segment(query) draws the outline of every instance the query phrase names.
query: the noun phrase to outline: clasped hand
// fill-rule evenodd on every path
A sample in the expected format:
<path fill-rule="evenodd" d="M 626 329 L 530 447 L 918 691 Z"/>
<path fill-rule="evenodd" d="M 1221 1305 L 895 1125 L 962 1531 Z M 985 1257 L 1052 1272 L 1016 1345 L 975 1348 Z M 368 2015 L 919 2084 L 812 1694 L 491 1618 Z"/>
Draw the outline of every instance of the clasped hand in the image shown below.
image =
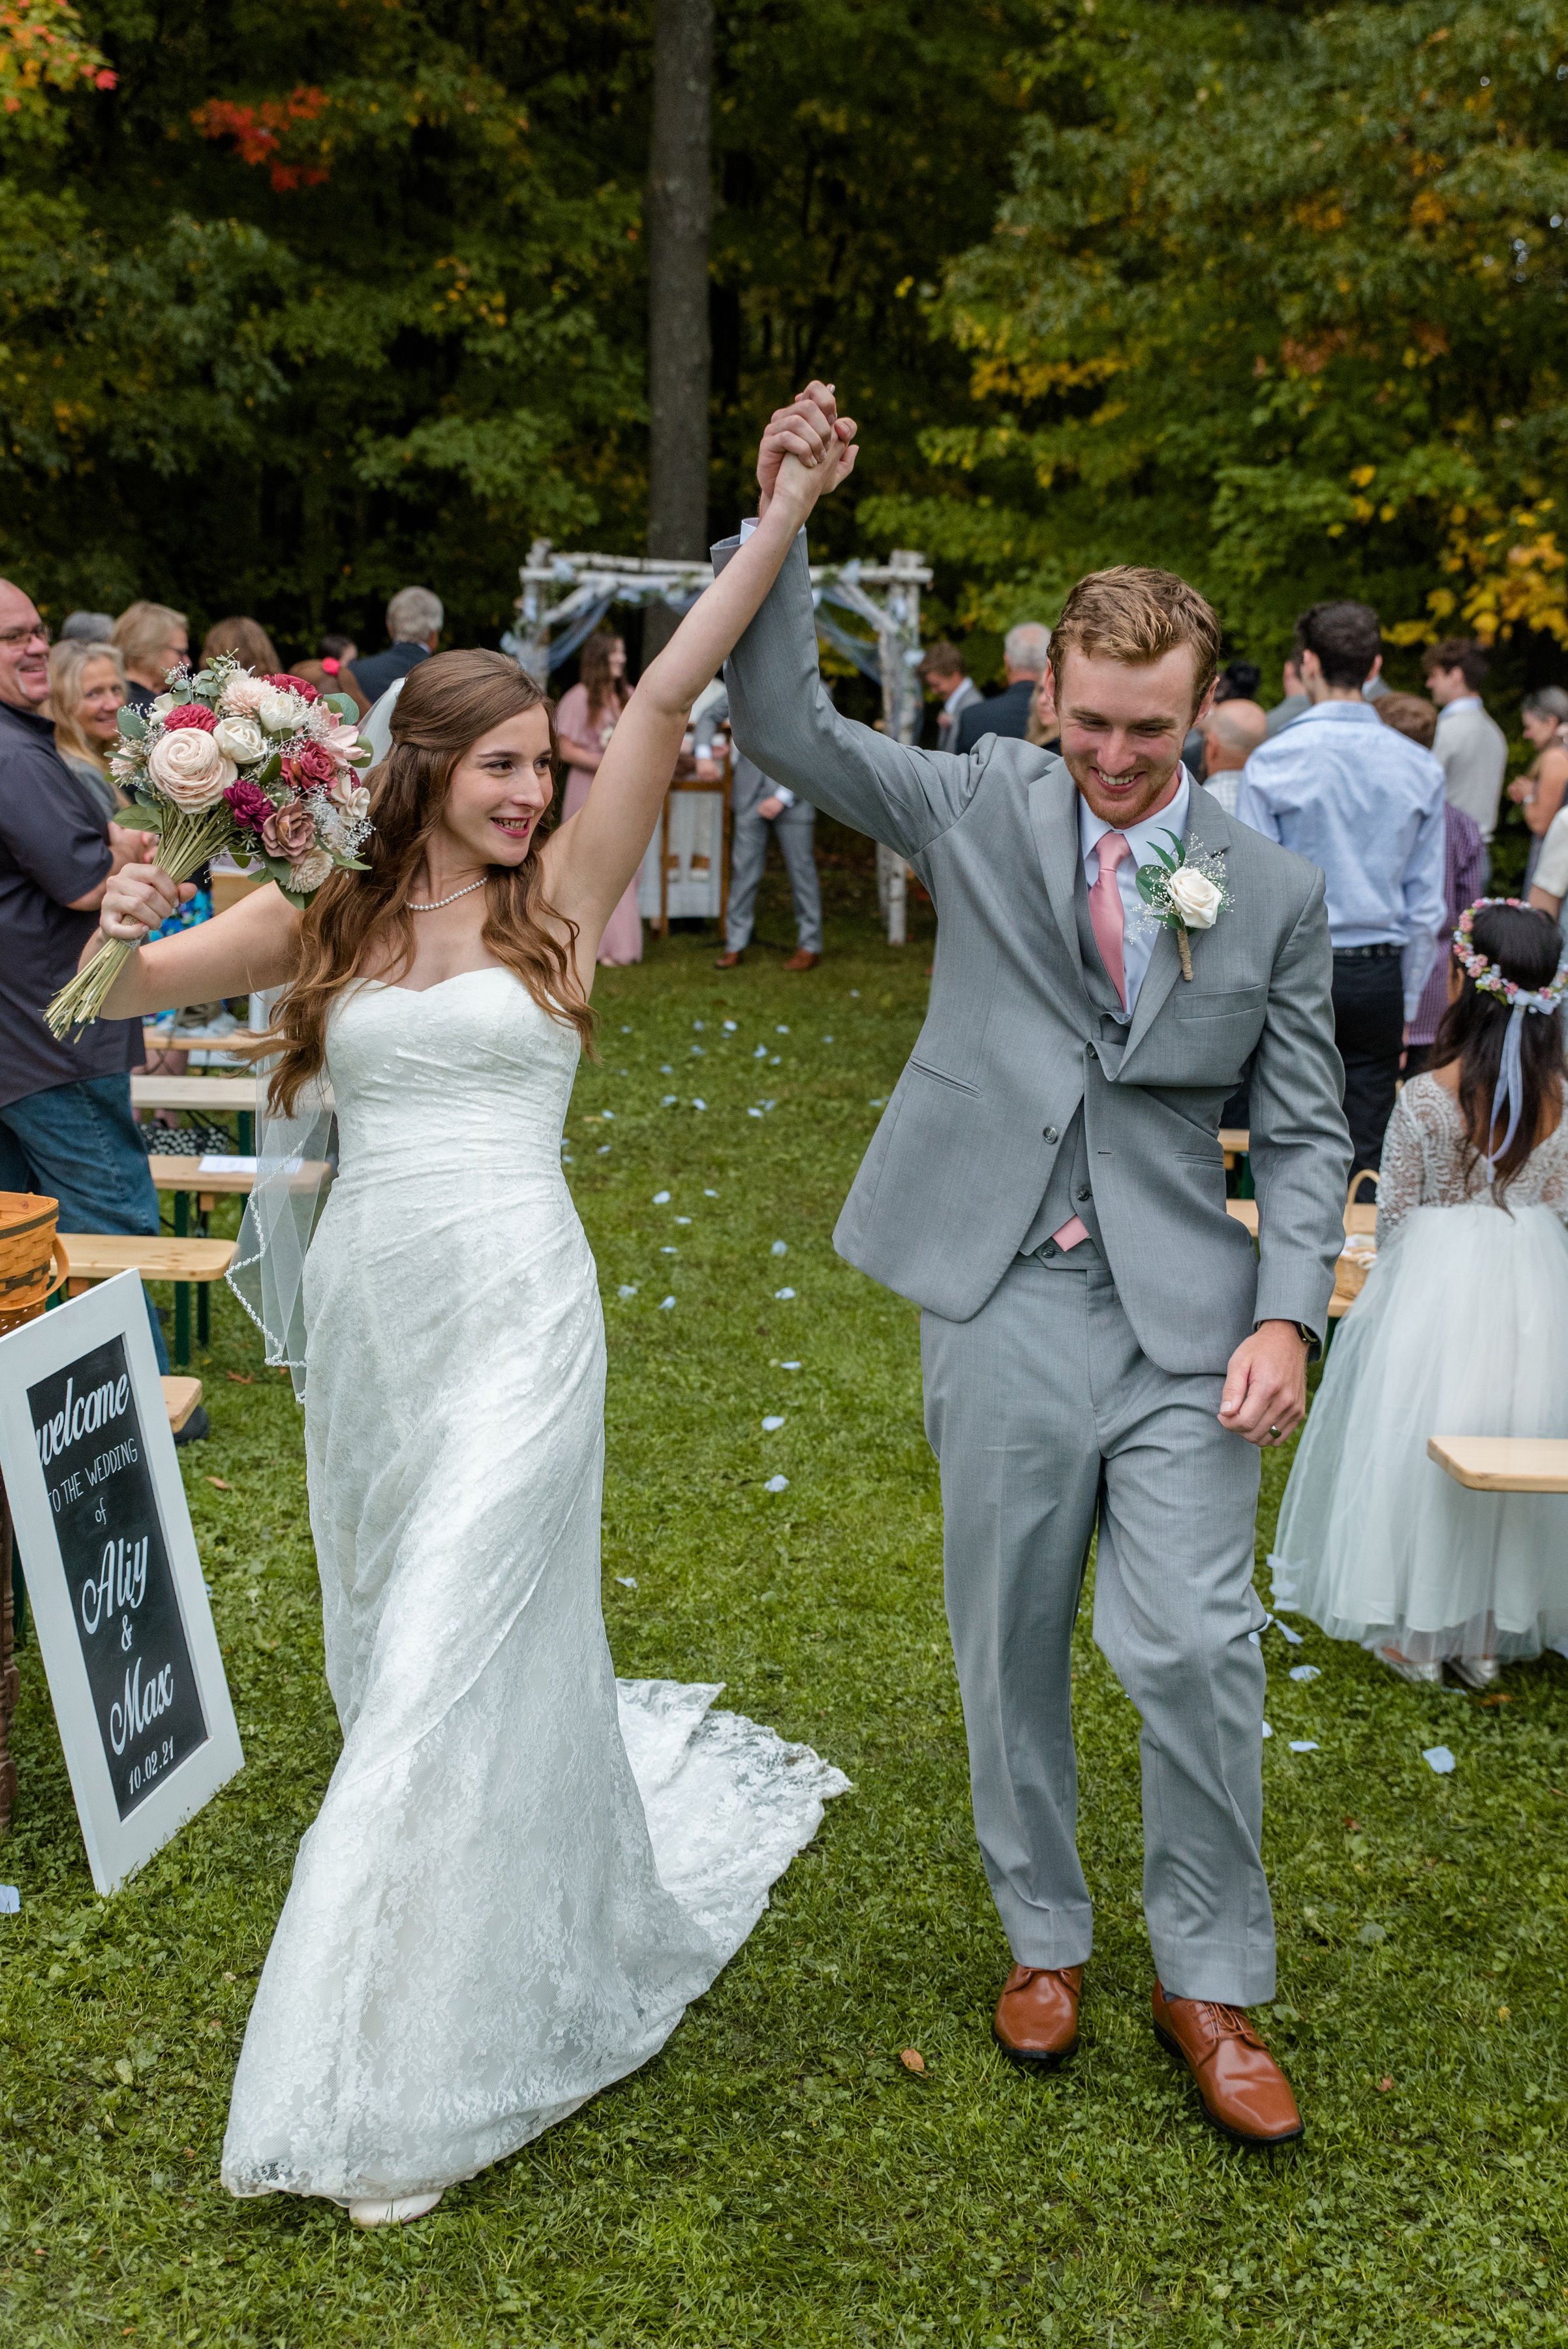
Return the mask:
<path fill-rule="evenodd" d="M 175 883 L 158 864 L 148 862 L 126 864 L 110 876 L 99 909 L 99 928 L 104 938 L 140 945 L 196 894 L 193 883 Z M 149 846 L 153 844 L 151 835 L 141 835 Z"/>
<path fill-rule="evenodd" d="M 1261 1448 L 1270 1448 L 1287 1440 L 1306 1416 L 1306 1343 L 1294 1322 L 1268 1319 L 1237 1348 L 1230 1359 L 1219 1414 L 1221 1425 Z"/>
<path fill-rule="evenodd" d="M 759 512 L 765 512 L 774 496 L 789 478 L 786 469 L 793 459 L 806 479 L 798 486 L 809 488 L 809 502 L 838 487 L 853 471 L 858 453 L 854 419 L 838 416 L 834 388 L 814 379 L 791 405 L 774 411 L 764 431 L 758 453 Z"/>

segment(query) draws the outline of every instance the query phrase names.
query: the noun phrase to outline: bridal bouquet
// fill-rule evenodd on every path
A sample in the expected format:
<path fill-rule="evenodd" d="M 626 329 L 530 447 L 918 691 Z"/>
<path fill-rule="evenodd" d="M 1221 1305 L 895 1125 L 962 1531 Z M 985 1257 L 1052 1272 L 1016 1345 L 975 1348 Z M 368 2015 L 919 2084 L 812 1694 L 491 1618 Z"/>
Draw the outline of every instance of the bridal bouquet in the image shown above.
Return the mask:
<path fill-rule="evenodd" d="M 171 878 L 182 883 L 225 851 L 245 864 L 260 864 L 291 902 L 304 907 L 335 868 L 364 869 L 357 852 L 369 831 L 369 792 L 358 774 L 373 758 L 352 722 L 358 709 L 348 695 L 320 696 L 311 684 L 286 673 L 260 677 L 224 655 L 194 676 L 171 672 L 170 687 L 145 712 L 121 708 L 111 773 L 131 800 L 123 822 L 161 834 L 159 863 Z M 56 1037 L 79 1030 L 96 1019 L 116 976 L 135 947 L 123 941 L 106 941 L 75 978 L 54 998 L 44 1017 Z"/>

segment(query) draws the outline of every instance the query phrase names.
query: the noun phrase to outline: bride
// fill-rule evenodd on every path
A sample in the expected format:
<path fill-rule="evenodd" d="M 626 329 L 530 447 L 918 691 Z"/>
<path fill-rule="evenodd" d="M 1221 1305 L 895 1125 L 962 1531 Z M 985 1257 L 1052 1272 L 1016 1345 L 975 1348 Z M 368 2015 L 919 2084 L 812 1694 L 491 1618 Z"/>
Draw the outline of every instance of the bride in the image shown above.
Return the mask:
<path fill-rule="evenodd" d="M 271 1102 L 285 1113 L 324 1075 L 335 1100 L 342 1164 L 305 1265 L 306 1475 L 324 1602 L 327 1669 L 345 1741 L 317 1818 L 306 1837 L 250 2017 L 226 2133 L 222 2176 L 235 2196 L 285 2191 L 337 2200 L 365 2227 L 421 2218 L 451 2186 L 511 2153 L 652 2055 L 749 1934 L 776 1878 L 847 1782 L 809 1751 L 711 1705 L 717 1688 L 615 1681 L 598 1597 L 605 1347 L 594 1263 L 560 1168 L 560 1135 L 589 1013 L 599 935 L 639 867 L 673 770 L 690 706 L 756 613 L 817 495 L 847 476 L 856 450 L 811 412 L 780 411 L 767 435 L 779 481 L 759 526 L 644 674 L 579 812 L 545 834 L 556 772 L 551 704 L 507 657 L 482 650 L 438 655 L 410 674 L 391 718 L 392 750 L 373 775 L 369 871 L 334 874 L 301 916 L 269 885 L 213 921 L 139 947 L 103 1009 L 112 1018 L 280 987 Z M 143 942 L 190 894 L 153 865 L 126 866 L 104 896 L 101 936 Z"/>

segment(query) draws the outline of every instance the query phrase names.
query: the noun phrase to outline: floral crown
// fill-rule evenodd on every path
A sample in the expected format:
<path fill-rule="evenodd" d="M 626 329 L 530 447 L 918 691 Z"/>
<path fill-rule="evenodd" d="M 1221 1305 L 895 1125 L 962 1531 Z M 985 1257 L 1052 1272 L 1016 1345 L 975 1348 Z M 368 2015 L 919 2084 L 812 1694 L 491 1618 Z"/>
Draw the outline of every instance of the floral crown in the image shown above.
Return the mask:
<path fill-rule="evenodd" d="M 1550 1012 L 1555 1010 L 1568 993 L 1568 959 L 1563 960 L 1549 986 L 1536 991 L 1523 988 L 1504 975 L 1498 964 L 1489 961 L 1472 941 L 1475 914 L 1490 905 L 1499 905 L 1529 911 L 1521 900 L 1511 898 L 1479 898 L 1463 912 L 1451 939 L 1455 957 L 1480 991 L 1494 994 L 1505 999 L 1510 1007 L 1526 1012 Z"/>

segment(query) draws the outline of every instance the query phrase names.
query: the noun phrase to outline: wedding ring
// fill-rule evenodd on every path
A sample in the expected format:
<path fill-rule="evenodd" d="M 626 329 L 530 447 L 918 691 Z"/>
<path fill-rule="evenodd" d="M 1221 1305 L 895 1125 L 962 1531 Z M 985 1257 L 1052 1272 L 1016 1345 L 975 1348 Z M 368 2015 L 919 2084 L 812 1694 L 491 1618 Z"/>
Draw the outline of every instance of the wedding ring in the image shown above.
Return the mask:
<path fill-rule="evenodd" d="M 1276 1424 L 1271 1424 L 1268 1433 L 1272 1438 L 1282 1440 L 1281 1428 Z"/>

